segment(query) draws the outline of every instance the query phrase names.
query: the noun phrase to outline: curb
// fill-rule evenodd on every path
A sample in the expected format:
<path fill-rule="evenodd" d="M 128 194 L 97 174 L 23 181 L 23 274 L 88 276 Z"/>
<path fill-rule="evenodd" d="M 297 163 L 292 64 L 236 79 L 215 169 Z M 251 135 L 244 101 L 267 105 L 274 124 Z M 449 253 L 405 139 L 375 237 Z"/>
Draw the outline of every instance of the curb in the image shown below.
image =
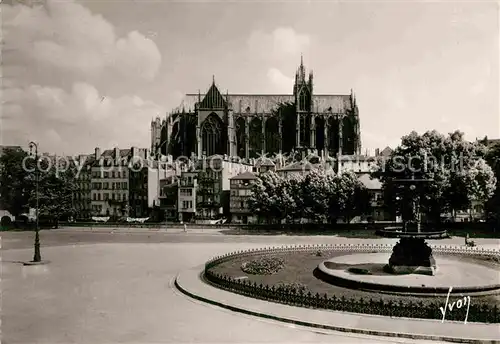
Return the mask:
<path fill-rule="evenodd" d="M 494 344 L 499 342 L 496 340 L 484 340 L 468 339 L 444 336 L 392 332 L 369 330 L 358 328 L 351 328 L 320 324 L 304 321 L 291 319 L 275 315 L 267 314 L 250 310 L 209 299 L 195 294 L 187 290 L 182 286 L 178 282 L 179 275 L 177 275 L 174 284 L 177 289 L 188 297 L 225 309 L 244 314 L 282 322 L 293 324 L 300 326 L 309 327 L 341 332 L 377 336 L 402 338 L 418 340 L 424 340 L 443 341 L 457 343 L 473 343 L 484 344 L 489 343 Z M 200 274 L 198 278 L 202 279 Z M 387 318 L 388 322 L 390 319 L 388 316 Z"/>

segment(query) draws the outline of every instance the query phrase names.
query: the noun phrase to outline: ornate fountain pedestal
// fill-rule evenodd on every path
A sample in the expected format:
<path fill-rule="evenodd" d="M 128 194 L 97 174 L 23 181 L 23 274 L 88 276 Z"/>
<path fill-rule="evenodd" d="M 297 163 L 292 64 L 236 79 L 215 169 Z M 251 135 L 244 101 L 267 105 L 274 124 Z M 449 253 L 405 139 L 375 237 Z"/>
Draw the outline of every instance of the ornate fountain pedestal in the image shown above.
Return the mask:
<path fill-rule="evenodd" d="M 421 235 L 426 233 L 413 233 L 416 235 L 411 237 L 411 233 L 406 233 L 405 237 L 401 237 L 399 242 L 394 246 L 393 251 L 388 263 L 384 269 L 388 272 L 396 274 L 401 274 L 418 273 L 428 275 L 435 275 L 437 268 L 435 260 L 432 254 L 432 248 L 425 242 L 425 238 Z"/>

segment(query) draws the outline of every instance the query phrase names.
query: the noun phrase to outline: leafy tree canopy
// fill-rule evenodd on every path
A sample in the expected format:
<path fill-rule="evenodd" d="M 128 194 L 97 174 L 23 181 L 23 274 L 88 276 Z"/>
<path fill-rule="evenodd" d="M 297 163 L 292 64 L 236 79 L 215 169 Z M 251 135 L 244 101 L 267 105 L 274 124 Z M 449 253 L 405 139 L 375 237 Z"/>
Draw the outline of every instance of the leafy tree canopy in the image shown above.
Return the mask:
<path fill-rule="evenodd" d="M 456 131 L 446 136 L 435 131 L 429 131 L 420 136 L 415 131 L 403 137 L 401 143 L 392 153 L 388 159 L 381 158 L 378 163 L 378 168 L 373 172 L 373 176 L 379 178 L 383 185 L 386 205 L 391 208 L 402 210 L 405 216 L 405 206 L 416 197 L 420 196 L 420 210 L 438 221 L 441 213 L 468 209 L 473 199 L 485 203 L 492 195 L 495 188 L 496 179 L 490 166 L 486 164 L 484 159 L 486 152 L 485 146 L 477 142 L 469 142 L 465 140 L 463 133 Z M 418 180 L 425 180 L 425 182 L 416 182 L 417 191 L 410 191 L 408 187 L 410 183 L 401 182 L 402 179 L 409 179 L 413 177 Z"/>
<path fill-rule="evenodd" d="M 2 206 L 16 217 L 32 208 L 36 207 L 36 183 L 38 177 L 39 214 L 48 216 L 57 219 L 64 215 L 70 215 L 74 213 L 73 202 L 73 195 L 76 188 L 76 176 L 77 170 L 74 164 L 63 165 L 61 162 L 56 164 L 56 160 L 44 159 L 39 159 L 38 164 L 34 156 L 30 156 L 24 151 L 6 149 L 0 159 L 0 190 L 2 202 Z"/>
<path fill-rule="evenodd" d="M 253 187 L 249 203 L 250 209 L 257 215 L 270 221 L 283 221 L 290 222 L 302 219 L 308 219 L 317 222 L 334 222 L 342 218 L 348 222 L 357 215 L 364 214 L 368 209 L 368 193 L 365 187 L 358 179 L 354 173 L 345 173 L 337 175 L 318 167 L 305 174 L 297 174 L 284 178 L 274 172 L 270 172 L 260 175 Z"/>
<path fill-rule="evenodd" d="M 16 149 L 6 148 L 0 158 L 0 197 L 1 207 L 15 216 L 17 216 L 27 211 L 26 205 L 27 206 L 32 186 L 26 180 L 27 173 L 23 167 L 23 163 L 28 155 L 25 151 Z"/>

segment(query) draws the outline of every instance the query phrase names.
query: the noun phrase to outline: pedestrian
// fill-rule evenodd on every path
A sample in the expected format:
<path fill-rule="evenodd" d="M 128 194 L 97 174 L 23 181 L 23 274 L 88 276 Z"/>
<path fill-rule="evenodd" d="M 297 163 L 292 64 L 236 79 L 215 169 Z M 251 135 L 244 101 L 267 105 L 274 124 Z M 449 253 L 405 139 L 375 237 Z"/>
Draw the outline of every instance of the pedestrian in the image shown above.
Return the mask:
<path fill-rule="evenodd" d="M 184 232 L 187 232 L 187 226 L 184 222 Z"/>
<path fill-rule="evenodd" d="M 469 239 L 469 235 L 470 234 L 466 233 L 465 240 L 465 244 L 467 247 Z"/>

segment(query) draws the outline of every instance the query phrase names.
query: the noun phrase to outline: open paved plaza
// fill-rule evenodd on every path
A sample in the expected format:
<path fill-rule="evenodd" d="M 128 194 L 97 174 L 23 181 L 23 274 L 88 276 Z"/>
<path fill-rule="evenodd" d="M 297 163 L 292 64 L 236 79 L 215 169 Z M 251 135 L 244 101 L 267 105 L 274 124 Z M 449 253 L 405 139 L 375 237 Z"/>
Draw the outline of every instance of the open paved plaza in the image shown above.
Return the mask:
<path fill-rule="evenodd" d="M 190 299 L 174 288 L 173 281 L 180 271 L 203 265 L 210 257 L 223 253 L 247 248 L 287 244 L 298 244 L 364 242 L 369 240 L 333 237 L 249 236 L 226 236 L 217 234 L 181 233 L 170 234 L 141 232 L 129 233 L 92 233 L 73 230 L 42 231 L 42 256 L 50 264 L 38 266 L 24 266 L 19 262 L 31 260 L 33 232 L 2 233 L 2 343 L 174 343 L 238 343 L 263 342 L 268 343 L 343 342 L 359 343 L 418 342 L 410 340 L 359 335 L 299 327 L 231 312 Z M 487 247 L 498 247 L 499 240 L 478 240 Z M 462 237 L 438 242 L 442 244 L 463 244 Z M 394 239 L 378 239 L 379 243 L 393 243 Z"/>

